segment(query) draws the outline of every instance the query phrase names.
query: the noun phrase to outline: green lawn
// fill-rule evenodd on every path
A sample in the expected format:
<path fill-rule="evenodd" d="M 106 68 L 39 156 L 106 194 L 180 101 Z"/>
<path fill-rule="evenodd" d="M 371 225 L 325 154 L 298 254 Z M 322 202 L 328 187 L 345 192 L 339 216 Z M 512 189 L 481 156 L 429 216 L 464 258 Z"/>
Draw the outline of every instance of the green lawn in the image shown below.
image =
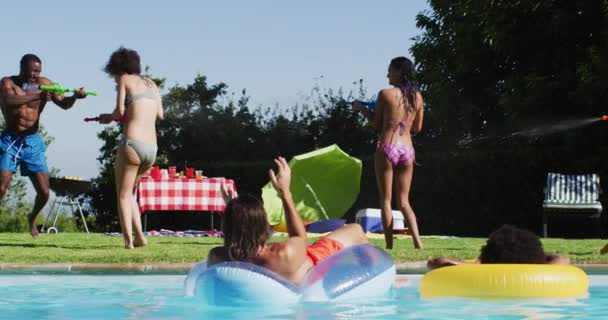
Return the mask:
<path fill-rule="evenodd" d="M 21 263 L 34 264 L 57 263 L 183 263 L 196 262 L 204 259 L 211 248 L 222 243 L 222 239 L 212 238 L 147 237 L 150 245 L 130 251 L 122 249 L 122 238 L 100 234 L 62 233 L 55 235 L 41 234 L 40 240 L 33 240 L 27 233 L 0 233 L 0 263 Z M 423 238 L 425 250 L 414 250 L 411 240 L 396 240 L 394 249 L 388 253 L 394 258 L 396 263 L 412 261 L 422 261 L 429 258 L 442 255 L 460 259 L 471 259 L 476 258 L 485 239 L 475 238 Z M 608 255 L 599 255 L 599 250 L 608 241 L 599 239 L 585 240 L 548 239 L 543 241 L 546 251 L 569 255 L 574 263 L 608 263 Z M 383 247 L 383 240 L 371 240 L 374 244 Z"/>

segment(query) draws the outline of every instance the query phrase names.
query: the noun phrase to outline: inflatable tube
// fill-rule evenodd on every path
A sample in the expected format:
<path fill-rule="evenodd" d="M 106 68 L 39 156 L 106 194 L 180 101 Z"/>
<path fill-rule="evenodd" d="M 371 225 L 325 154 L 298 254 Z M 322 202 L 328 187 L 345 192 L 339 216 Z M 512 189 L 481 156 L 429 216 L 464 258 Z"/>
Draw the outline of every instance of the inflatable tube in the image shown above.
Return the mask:
<path fill-rule="evenodd" d="M 186 295 L 196 297 L 207 305 L 228 306 L 251 304 L 290 304 L 298 301 L 300 297 L 300 289 L 296 286 L 281 276 L 263 267 L 250 263 L 235 261 L 221 263 L 208 268 L 206 266 L 206 260 L 193 267 L 186 279 Z"/>
<path fill-rule="evenodd" d="M 396 277 L 396 269 L 392 260 L 384 250 L 370 244 L 365 244 L 347 248 L 327 259 L 311 269 L 300 284 L 302 291 L 302 299 L 306 301 L 317 301 L 340 300 L 357 299 L 381 296 L 389 291 Z"/>
<path fill-rule="evenodd" d="M 249 263 L 236 261 L 220 263 L 208 268 L 205 261 L 195 265 L 187 276 L 185 284 L 186 295 L 195 297 L 205 304 L 223 306 L 231 306 L 243 304 L 270 305 L 279 305 L 292 304 L 301 301 L 321 301 L 365 298 L 384 295 L 388 291 L 396 278 L 396 269 L 390 257 L 381 249 L 369 244 L 365 244 L 347 248 L 332 256 L 310 270 L 299 285 L 295 285 L 281 276 L 265 268 Z"/>
<path fill-rule="evenodd" d="M 573 266 L 532 264 L 478 264 L 476 265 L 462 265 L 439 268 L 424 275 L 421 280 L 419 289 L 422 298 L 445 297 L 501 298 L 554 298 L 581 297 L 587 295 L 589 284 L 587 276 L 581 269 Z"/>

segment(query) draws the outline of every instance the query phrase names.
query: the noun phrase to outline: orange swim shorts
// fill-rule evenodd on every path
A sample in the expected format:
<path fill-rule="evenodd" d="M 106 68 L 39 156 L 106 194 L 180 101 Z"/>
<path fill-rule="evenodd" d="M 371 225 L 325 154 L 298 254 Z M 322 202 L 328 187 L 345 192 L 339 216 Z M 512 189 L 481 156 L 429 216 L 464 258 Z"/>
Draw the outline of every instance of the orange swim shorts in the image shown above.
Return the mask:
<path fill-rule="evenodd" d="M 318 264 L 326 259 L 332 255 L 338 252 L 344 248 L 343 244 L 337 240 L 330 238 L 326 237 L 318 240 L 308 247 L 306 252 L 308 257 L 314 266 Z"/>

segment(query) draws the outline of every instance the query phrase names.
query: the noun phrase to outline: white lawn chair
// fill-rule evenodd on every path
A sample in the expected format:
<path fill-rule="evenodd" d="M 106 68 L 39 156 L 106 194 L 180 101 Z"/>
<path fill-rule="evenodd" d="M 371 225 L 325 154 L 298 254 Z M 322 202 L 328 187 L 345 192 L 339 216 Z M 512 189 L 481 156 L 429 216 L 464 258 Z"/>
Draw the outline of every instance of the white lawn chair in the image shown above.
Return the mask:
<path fill-rule="evenodd" d="M 600 180 L 598 174 L 569 175 L 554 173 L 548 173 L 545 191 L 545 198 L 543 204 L 543 236 L 547 238 L 547 225 L 549 212 L 568 212 L 587 213 L 592 218 L 596 218 L 601 225 L 600 215 L 602 211 L 602 205 L 599 201 L 599 197 L 601 193 Z"/>

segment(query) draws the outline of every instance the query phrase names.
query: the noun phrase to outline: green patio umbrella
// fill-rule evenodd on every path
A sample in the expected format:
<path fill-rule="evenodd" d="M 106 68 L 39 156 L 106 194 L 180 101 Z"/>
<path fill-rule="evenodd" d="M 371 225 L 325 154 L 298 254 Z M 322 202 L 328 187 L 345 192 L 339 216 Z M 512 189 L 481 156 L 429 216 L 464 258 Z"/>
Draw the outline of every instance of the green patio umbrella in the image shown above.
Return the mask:
<path fill-rule="evenodd" d="M 289 163 L 292 172 L 291 189 L 296 208 L 304 221 L 316 221 L 337 218 L 341 218 L 352 205 L 358 196 L 362 169 L 362 164 L 360 160 L 352 157 L 343 151 L 335 144 L 321 149 L 294 157 Z M 271 184 L 269 181 L 262 189 L 262 196 L 270 224 L 280 224 L 284 219 L 284 212 L 281 201 Z"/>

